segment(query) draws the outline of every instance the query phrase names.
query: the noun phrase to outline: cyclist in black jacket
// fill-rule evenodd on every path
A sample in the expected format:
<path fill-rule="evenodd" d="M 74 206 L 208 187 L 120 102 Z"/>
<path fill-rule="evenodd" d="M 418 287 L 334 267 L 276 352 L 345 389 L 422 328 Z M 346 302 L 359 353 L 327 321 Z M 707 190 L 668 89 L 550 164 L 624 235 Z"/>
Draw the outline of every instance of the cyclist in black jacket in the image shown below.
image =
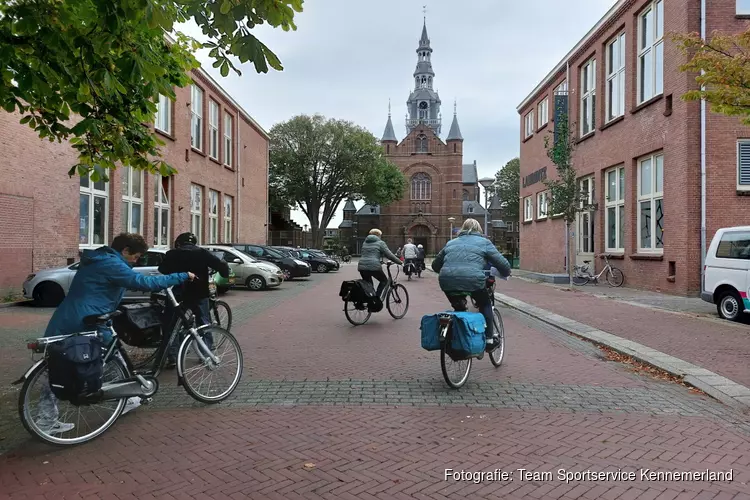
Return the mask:
<path fill-rule="evenodd" d="M 227 262 L 217 257 L 206 249 L 197 246 L 197 238 L 193 233 L 181 233 L 175 240 L 174 249 L 168 251 L 162 263 L 158 269 L 161 274 L 171 274 L 177 272 L 191 272 L 197 276 L 196 280 L 174 288 L 175 296 L 191 309 L 196 319 L 197 326 L 211 324 L 209 313 L 209 268 L 215 270 L 224 278 L 229 278 L 229 266 Z M 177 337 L 169 349 L 167 367 L 174 367 L 179 343 Z M 165 332 L 171 332 L 176 319 L 170 304 L 168 304 L 168 327 Z M 213 348 L 213 340 L 210 335 L 205 335 L 204 340 L 209 348 Z"/>

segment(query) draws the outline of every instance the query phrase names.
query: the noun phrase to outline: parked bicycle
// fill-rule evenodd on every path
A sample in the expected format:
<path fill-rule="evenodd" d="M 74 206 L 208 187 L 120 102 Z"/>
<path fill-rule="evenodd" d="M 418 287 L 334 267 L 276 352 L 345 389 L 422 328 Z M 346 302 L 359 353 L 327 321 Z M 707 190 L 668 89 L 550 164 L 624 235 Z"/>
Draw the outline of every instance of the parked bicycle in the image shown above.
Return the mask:
<path fill-rule="evenodd" d="M 397 281 L 400 266 L 398 266 L 395 277 L 391 272 L 391 266 L 396 265 L 391 262 L 386 262 L 387 282 L 380 297 L 381 303 L 384 302 L 389 313 L 394 319 L 399 319 L 403 318 L 408 310 L 409 304 L 409 296 L 406 288 Z M 354 300 L 351 296 L 354 290 L 350 290 L 344 298 L 344 310 L 347 320 L 352 324 L 356 326 L 365 324 L 371 316 L 370 305 L 360 300 Z"/>
<path fill-rule="evenodd" d="M 591 260 L 585 260 L 583 265 L 574 265 L 574 273 L 572 277 L 572 281 L 574 285 L 581 286 L 585 285 L 591 281 L 598 285 L 600 277 L 606 274 L 606 279 L 609 285 L 613 287 L 620 287 L 624 281 L 624 275 L 621 270 L 611 265 L 608 260 L 609 254 L 600 254 L 595 255 L 603 259 L 605 263 L 604 268 L 597 274 L 592 274 L 590 270 L 589 264 L 591 264 Z"/>
<path fill-rule="evenodd" d="M 30 434 L 47 443 L 64 446 L 76 445 L 93 440 L 111 427 L 122 413 L 129 397 L 138 397 L 147 404 L 159 389 L 158 377 L 167 359 L 167 349 L 175 336 L 182 332 L 186 334 L 180 345 L 177 358 L 177 384 L 183 386 L 188 394 L 198 401 L 209 404 L 221 402 L 228 398 L 236 388 L 242 376 L 243 358 L 239 344 L 233 335 L 225 329 L 214 325 L 196 327 L 192 311 L 177 302 L 171 288 L 166 290 L 166 295 L 179 315 L 178 323 L 169 336 L 162 333 L 157 356 L 158 362 L 154 368 L 137 369 L 133 364 L 112 322 L 121 323 L 128 318 L 129 309 L 153 307 L 151 318 L 159 318 L 158 306 L 154 304 L 125 305 L 110 313 L 85 318 L 85 324 L 93 330 L 76 334 L 36 339 L 27 345 L 33 354 L 44 355 L 13 385 L 23 384 L 19 397 L 19 416 L 24 426 Z M 53 411 L 58 421 L 76 424 L 62 432 L 48 431 L 38 423 L 43 412 L 49 412 L 49 398 L 41 399 L 42 393 L 50 389 L 48 374 L 48 348 L 53 344 L 75 336 L 98 336 L 97 327 L 108 326 L 112 333 L 113 339 L 103 350 L 102 360 L 104 367 L 101 390 L 79 396 L 73 401 L 57 401 Z M 215 379 L 225 370 L 229 373 L 224 384 Z M 138 334 L 138 326 L 130 322 L 129 334 Z M 209 337 L 213 340 L 213 351 L 205 343 Z M 160 327 L 160 323 L 150 325 L 149 330 Z"/>

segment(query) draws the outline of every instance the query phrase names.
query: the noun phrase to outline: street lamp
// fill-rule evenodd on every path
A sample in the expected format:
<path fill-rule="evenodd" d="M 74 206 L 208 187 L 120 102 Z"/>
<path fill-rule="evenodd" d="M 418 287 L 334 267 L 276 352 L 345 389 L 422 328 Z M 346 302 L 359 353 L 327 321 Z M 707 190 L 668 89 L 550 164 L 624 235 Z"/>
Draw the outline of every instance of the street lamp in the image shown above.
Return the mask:
<path fill-rule="evenodd" d="M 484 230 L 485 236 L 488 236 L 488 217 L 489 213 L 488 208 L 488 188 L 492 186 L 494 182 L 494 179 L 490 177 L 486 177 L 478 180 L 478 182 L 484 187 L 485 203 L 485 219 Z"/>
<path fill-rule="evenodd" d="M 450 239 L 453 239 L 453 222 L 455 221 L 455 217 L 449 217 L 448 220 L 450 223 Z"/>

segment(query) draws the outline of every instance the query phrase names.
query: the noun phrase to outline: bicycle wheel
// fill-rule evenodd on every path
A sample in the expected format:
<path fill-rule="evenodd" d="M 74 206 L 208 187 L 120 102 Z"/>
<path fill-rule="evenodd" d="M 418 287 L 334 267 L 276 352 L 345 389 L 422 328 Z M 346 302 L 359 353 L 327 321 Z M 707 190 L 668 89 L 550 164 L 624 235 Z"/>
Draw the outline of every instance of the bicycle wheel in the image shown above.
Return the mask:
<path fill-rule="evenodd" d="M 225 301 L 216 301 L 211 304 L 210 316 L 212 324 L 218 326 L 227 330 L 227 331 L 231 331 L 232 321 L 232 312 L 230 307 Z M 219 349 L 222 344 L 220 343 L 215 343 L 215 349 Z M 222 337 L 219 342 L 224 343 L 225 337 Z"/>
<path fill-rule="evenodd" d="M 409 296 L 405 287 L 401 284 L 397 284 L 390 289 L 386 302 L 386 306 L 389 313 L 394 319 L 399 319 L 403 318 L 408 310 L 409 304 Z"/>
<path fill-rule="evenodd" d="M 623 284 L 624 280 L 624 275 L 622 271 L 617 268 L 610 266 L 610 270 L 607 273 L 606 279 L 610 286 L 615 287 L 619 287 Z"/>
<path fill-rule="evenodd" d="M 471 370 L 473 357 L 465 360 L 455 361 L 452 359 L 446 350 L 446 346 L 450 341 L 450 331 L 445 340 L 441 346 L 441 369 L 446 382 L 452 389 L 457 389 L 463 386 L 468 379 Z"/>
<path fill-rule="evenodd" d="M 573 276 L 572 277 L 572 282 L 574 285 L 581 286 L 585 285 L 589 282 L 590 278 L 589 276 L 579 271 L 575 271 Z"/>
<path fill-rule="evenodd" d="M 94 439 L 110 428 L 121 414 L 126 404 L 127 398 L 103 401 L 95 404 L 76 406 L 66 401 L 60 401 L 52 395 L 49 386 L 47 365 L 46 361 L 38 366 L 26 380 L 20 392 L 18 408 L 21 422 L 31 435 L 44 442 L 59 446 L 71 446 L 85 443 Z M 119 358 L 109 359 L 104 368 L 103 383 L 111 383 L 128 378 L 128 369 Z"/>
<path fill-rule="evenodd" d="M 498 339 L 498 345 L 490 354 L 490 359 L 493 366 L 498 367 L 501 365 L 504 358 L 505 350 L 505 342 L 504 327 L 501 315 L 498 309 L 493 307 L 494 325 L 494 332 Z"/>
<path fill-rule="evenodd" d="M 180 362 L 185 390 L 190 396 L 201 402 L 209 404 L 221 402 L 230 396 L 237 386 L 241 378 L 243 367 L 243 359 L 241 349 L 237 340 L 230 332 L 221 327 L 210 326 L 200 330 L 204 335 L 209 334 L 213 337 L 215 347 L 212 353 L 219 359 L 218 363 L 204 355 L 199 355 L 200 347 L 191 334 L 182 352 Z"/>
<path fill-rule="evenodd" d="M 352 325 L 357 326 L 362 325 L 368 321 L 371 315 L 371 313 L 367 308 L 363 309 L 358 309 L 353 302 L 349 301 L 344 301 L 344 309 L 345 315 L 347 319 Z"/>

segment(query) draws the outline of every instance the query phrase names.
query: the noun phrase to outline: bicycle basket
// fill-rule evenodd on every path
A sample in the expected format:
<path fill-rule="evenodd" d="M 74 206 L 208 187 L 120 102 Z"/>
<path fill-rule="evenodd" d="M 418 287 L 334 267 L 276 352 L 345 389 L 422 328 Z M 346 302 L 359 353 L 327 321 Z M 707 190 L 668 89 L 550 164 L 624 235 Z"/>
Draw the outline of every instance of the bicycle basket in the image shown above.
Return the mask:
<path fill-rule="evenodd" d="M 123 305 L 118 308 L 123 314 L 113 319 L 113 326 L 118 335 L 125 344 L 135 347 L 148 348 L 156 348 L 160 346 L 162 338 L 162 308 L 156 304 L 148 303 L 139 303 L 137 304 L 129 304 Z"/>

